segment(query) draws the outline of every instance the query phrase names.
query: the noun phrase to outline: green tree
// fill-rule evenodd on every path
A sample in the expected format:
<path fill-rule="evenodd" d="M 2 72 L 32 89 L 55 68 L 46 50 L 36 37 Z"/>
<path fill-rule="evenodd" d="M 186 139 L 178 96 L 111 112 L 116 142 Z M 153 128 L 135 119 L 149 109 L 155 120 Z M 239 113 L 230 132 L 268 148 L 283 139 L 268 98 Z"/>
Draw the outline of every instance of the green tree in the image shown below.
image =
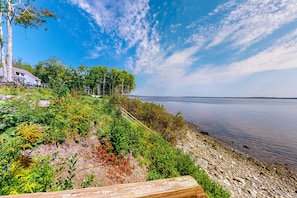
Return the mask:
<path fill-rule="evenodd" d="M 30 27 L 34 27 L 36 28 L 43 25 L 46 21 L 45 18 L 55 18 L 55 15 L 47 9 L 37 9 L 31 2 L 35 1 L 33 0 L 0 0 L 0 11 L 1 23 L 0 28 L 1 54 L 2 63 L 4 70 L 4 80 L 11 82 L 12 80 L 13 53 L 12 46 L 13 48 L 13 39 L 12 35 L 13 29 L 13 22 L 17 25 L 25 27 L 25 28 Z M 2 27 L 3 24 L 2 21 L 3 16 L 5 18 L 7 34 L 6 43 L 6 52 L 5 49 L 5 45 Z"/>
<path fill-rule="evenodd" d="M 131 91 L 135 89 L 136 84 L 135 82 L 135 78 L 133 74 L 129 74 L 126 76 L 125 87 L 125 93 L 127 94 L 131 92 Z"/>
<path fill-rule="evenodd" d="M 46 61 L 41 61 L 35 66 L 34 70 L 34 74 L 41 79 L 43 83 L 48 83 L 51 88 L 57 87 L 56 83 L 58 82 L 59 86 L 67 86 L 68 89 L 77 90 L 85 90 L 88 88 L 95 90 L 98 95 L 112 95 L 116 93 L 126 94 L 131 92 L 135 87 L 135 79 L 133 74 L 129 74 L 126 70 L 119 70 L 116 68 L 112 68 L 111 70 L 106 66 L 95 66 L 89 69 L 87 66 L 81 65 L 76 69 L 65 65 L 62 61 L 53 57 Z"/>
<path fill-rule="evenodd" d="M 135 82 L 134 75 L 130 74 L 125 70 L 121 70 L 119 71 L 118 80 L 118 87 L 119 85 L 121 89 L 121 93 L 122 95 L 125 94 L 130 93 L 135 87 Z"/>
<path fill-rule="evenodd" d="M 91 86 L 89 87 L 93 89 L 97 88 L 97 94 L 100 95 L 101 93 L 101 84 L 103 83 L 104 75 L 104 70 L 102 66 L 94 66 L 94 67 L 90 69 L 90 71 L 88 79 L 88 84 Z"/>
<path fill-rule="evenodd" d="M 13 62 L 14 67 L 26 70 L 31 73 L 33 74 L 34 73 L 34 69 L 30 64 L 22 62 L 22 59 L 19 58 L 18 60 L 14 61 Z"/>
<path fill-rule="evenodd" d="M 108 74 L 108 67 L 107 66 L 103 66 L 102 69 L 102 73 L 103 77 L 102 86 L 103 86 L 102 89 L 102 95 L 105 95 L 106 79 Z"/>
<path fill-rule="evenodd" d="M 80 86 L 82 89 L 86 87 L 87 85 L 87 79 L 89 75 L 90 71 L 91 70 L 87 67 L 83 65 L 80 65 L 77 70 L 77 71 L 79 78 L 79 82 Z"/>
<path fill-rule="evenodd" d="M 116 68 L 112 68 L 109 73 L 108 76 L 109 93 L 110 95 L 114 95 L 115 93 L 116 83 L 118 78 L 119 72 L 120 71 Z"/>
<path fill-rule="evenodd" d="M 35 70 L 34 74 L 41 79 L 43 83 L 48 83 L 52 88 L 56 86 L 55 83 L 57 79 L 61 79 L 59 81 L 63 82 L 64 86 L 67 83 L 69 87 L 72 82 L 72 76 L 74 72 L 73 70 L 68 67 L 60 60 L 54 57 L 53 57 L 46 61 L 41 61 L 35 66 Z"/>

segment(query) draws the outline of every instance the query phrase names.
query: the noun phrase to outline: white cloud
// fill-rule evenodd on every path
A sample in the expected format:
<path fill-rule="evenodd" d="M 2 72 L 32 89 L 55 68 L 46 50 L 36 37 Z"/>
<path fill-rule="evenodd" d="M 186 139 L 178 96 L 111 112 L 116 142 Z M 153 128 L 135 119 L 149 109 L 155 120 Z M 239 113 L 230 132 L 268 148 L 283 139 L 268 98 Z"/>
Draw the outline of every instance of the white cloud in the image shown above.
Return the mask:
<path fill-rule="evenodd" d="M 187 75 L 185 72 L 195 61 L 194 53 L 198 50 L 193 47 L 179 51 L 173 54 L 166 59 L 162 59 L 161 66 L 156 75 L 152 75 L 151 79 L 148 83 L 147 87 L 140 91 L 139 94 L 144 93 L 158 93 L 162 95 L 178 95 L 182 94 L 189 95 L 197 93 L 202 93 L 216 96 L 220 92 L 217 87 L 217 85 L 235 84 L 243 79 L 258 73 L 270 71 L 288 71 L 293 69 L 297 70 L 297 30 L 294 30 L 289 34 L 277 40 L 274 46 L 272 46 L 255 55 L 244 60 L 219 67 L 216 65 L 205 65 Z M 252 83 L 255 89 L 254 93 L 252 88 L 247 85 L 245 86 L 248 91 L 240 93 L 240 89 L 236 90 L 234 94 L 231 90 L 223 92 L 220 96 L 228 93 L 232 95 L 241 94 L 241 96 L 250 96 L 247 94 L 253 94 L 253 96 L 265 96 L 265 92 L 270 96 L 285 96 L 292 97 L 297 92 L 291 91 L 284 92 L 289 89 L 288 88 L 281 91 L 280 87 L 289 85 L 287 81 L 283 79 L 284 83 L 279 81 L 276 86 L 279 93 L 274 94 L 273 90 L 266 92 L 263 90 L 262 95 L 259 89 L 256 89 L 256 82 Z M 262 88 L 269 89 L 269 85 L 266 84 L 261 86 Z M 265 79 L 266 82 L 273 82 L 273 79 Z M 297 84 L 297 80 L 291 83 Z"/>
<path fill-rule="evenodd" d="M 117 53 L 125 52 L 129 48 L 133 47 L 139 42 L 140 42 L 146 37 L 150 30 L 149 25 L 146 19 L 146 16 L 149 10 L 148 0 L 140 0 L 136 1 L 132 0 L 120 0 L 122 1 L 114 0 L 68 0 L 73 4 L 77 6 L 89 14 L 91 18 L 95 21 L 101 31 L 101 34 L 105 34 L 111 37 L 111 39 L 115 42 L 113 47 Z M 121 40 L 124 40 L 127 44 L 127 46 L 122 45 Z M 101 46 L 104 43 L 100 43 Z"/>
<path fill-rule="evenodd" d="M 192 23 L 186 27 L 184 31 L 190 31 L 189 36 L 184 38 L 184 43 L 180 45 L 173 43 L 168 43 L 162 38 L 157 30 L 158 25 L 158 21 L 148 21 L 156 18 L 147 19 L 150 11 L 149 0 L 88 0 L 69 0 L 72 4 L 76 5 L 87 12 L 96 22 L 100 29 L 102 34 L 106 34 L 110 36 L 116 53 L 120 54 L 125 52 L 129 49 L 135 47 L 136 54 L 127 59 L 126 66 L 134 72 L 141 74 L 150 74 L 150 79 L 147 86 L 152 90 L 174 92 L 174 90 L 182 89 L 186 86 L 194 87 L 222 83 L 236 82 L 240 78 L 260 72 L 291 69 L 297 67 L 297 31 L 293 31 L 288 35 L 280 39 L 274 38 L 277 41 L 267 48 L 254 55 L 243 60 L 225 65 L 217 63 L 206 65 L 196 65 L 199 58 L 197 54 L 212 50 L 226 50 L 235 49 L 242 52 L 254 44 L 259 43 L 275 32 L 282 29 L 287 25 L 297 20 L 297 4 L 292 2 L 292 0 L 244 0 L 240 1 L 236 0 L 231 0 L 226 3 L 219 6 L 205 17 L 208 23 L 202 23 L 203 25 L 199 23 Z M 178 31 L 182 24 L 178 23 L 173 25 L 168 24 L 168 28 L 174 29 L 176 35 L 186 35 Z M 94 47 L 95 51 L 93 51 L 93 57 L 98 57 L 98 53 L 94 52 L 105 50 L 104 43 L 97 43 L 102 47 Z M 220 19 L 215 23 L 213 19 Z M 153 12 L 151 16 L 155 16 Z"/>
<path fill-rule="evenodd" d="M 228 10 L 229 13 L 223 18 L 217 28 L 216 32 L 213 36 L 213 40 L 208 47 L 213 47 L 218 45 L 224 42 L 231 42 L 233 47 L 245 48 L 265 38 L 279 28 L 296 20 L 297 18 L 297 5 L 290 0 L 269 0 L 261 1 L 249 0 L 247 1 L 240 1 L 242 2 L 231 1 L 218 7 L 211 15 L 212 16 L 219 13 L 223 10 Z"/>
<path fill-rule="evenodd" d="M 190 68 L 194 64 L 197 59 L 197 53 L 211 47 L 215 47 L 224 42 L 230 42 L 232 47 L 243 49 L 263 39 L 286 24 L 290 23 L 297 19 L 297 5 L 292 4 L 290 0 L 276 0 L 254 1 L 252 0 L 239 2 L 235 1 L 231 1 L 218 7 L 210 15 L 211 17 L 217 14 L 224 15 L 219 25 L 211 24 L 204 27 L 199 27 L 199 33 L 193 33 L 186 41 L 186 43 L 193 43 L 193 46 L 176 52 L 169 56 L 163 53 L 162 61 L 158 60 L 159 69 L 156 76 L 153 77 L 149 86 L 158 87 L 161 83 L 165 87 L 171 87 L 173 84 L 178 90 L 178 87 L 202 85 L 220 83 L 235 82 L 242 77 L 265 71 L 276 70 L 283 70 L 297 68 L 297 46 L 296 31 L 292 32 L 291 34 L 280 39 L 272 46 L 253 56 L 239 62 L 235 62 L 228 65 L 200 65 L 196 71 L 191 71 L 191 75 L 186 75 L 186 70 Z M 211 43 L 206 47 L 204 46 L 209 42 Z"/>
<path fill-rule="evenodd" d="M 187 84 L 201 84 L 214 83 L 234 81 L 244 76 L 260 72 L 275 70 L 284 70 L 297 68 L 297 30 L 296 30 L 284 37 L 279 39 L 274 46 L 271 47 L 251 57 L 241 61 L 232 63 L 232 64 L 220 67 L 210 66 L 205 66 L 188 76 L 184 78 L 183 82 L 187 82 Z"/>
<path fill-rule="evenodd" d="M 179 61 L 182 59 L 183 64 L 193 63 L 192 59 L 196 59 L 192 56 L 200 50 L 204 50 L 210 47 L 214 47 L 224 42 L 231 42 L 231 46 L 243 49 L 263 39 L 282 26 L 291 22 L 297 19 L 297 6 L 292 5 L 291 1 L 287 0 L 273 0 L 257 1 L 251 0 L 238 2 L 233 0 L 217 7 L 213 12 L 209 14 L 211 17 L 215 15 L 220 14 L 224 16 L 218 24 L 210 24 L 206 26 L 200 26 L 197 33 L 193 32 L 191 36 L 185 39 L 185 43 L 193 43 L 195 51 L 191 56 L 180 57 L 184 54 L 178 54 L 181 49 L 175 49 L 176 51 L 175 56 L 169 57 L 168 52 L 161 48 L 158 42 L 149 41 L 151 42 L 144 41 L 138 50 L 138 60 L 135 67 L 137 72 L 146 72 L 150 73 L 154 71 L 159 71 L 160 68 L 176 68 L 174 63 Z M 172 24 L 171 28 L 178 26 L 180 24 Z M 207 47 L 203 49 L 205 44 L 209 43 Z"/>
<path fill-rule="evenodd" d="M 168 53 L 165 53 L 165 50 L 161 48 L 160 44 L 159 44 L 157 35 L 152 34 L 153 39 L 144 39 L 140 44 L 137 50 L 137 59 L 135 62 L 135 67 L 132 69 L 137 73 L 145 73 L 149 74 L 156 73 L 156 75 L 167 81 L 171 78 L 170 82 L 174 82 L 176 78 L 181 78 L 189 67 L 193 65 L 193 63 L 199 59 L 199 58 L 195 56 L 200 47 L 195 45 L 190 47 L 174 51 L 170 56 Z"/>
<path fill-rule="evenodd" d="M 165 56 L 163 51 L 160 46 L 159 41 L 158 35 L 154 30 L 151 37 L 147 36 L 142 40 L 137 48 L 136 55 L 135 67 L 133 69 L 135 73 L 152 73 L 158 71 L 158 67 L 159 68 L 163 58 Z"/>

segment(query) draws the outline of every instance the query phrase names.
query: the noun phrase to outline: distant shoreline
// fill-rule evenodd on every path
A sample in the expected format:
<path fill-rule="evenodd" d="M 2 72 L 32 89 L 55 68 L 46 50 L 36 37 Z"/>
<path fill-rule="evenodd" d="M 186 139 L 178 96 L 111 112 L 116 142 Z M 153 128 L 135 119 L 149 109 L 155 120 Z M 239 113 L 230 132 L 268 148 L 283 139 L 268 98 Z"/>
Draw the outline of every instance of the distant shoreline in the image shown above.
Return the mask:
<path fill-rule="evenodd" d="M 205 99 L 210 98 L 227 99 L 287 99 L 292 100 L 290 99 L 296 100 L 297 98 L 297 97 L 238 97 L 234 96 L 228 97 L 220 97 L 204 96 L 148 96 L 132 95 L 128 95 L 128 97 L 135 98 L 156 98 L 175 98 L 200 98 L 202 99 L 207 98 Z"/>

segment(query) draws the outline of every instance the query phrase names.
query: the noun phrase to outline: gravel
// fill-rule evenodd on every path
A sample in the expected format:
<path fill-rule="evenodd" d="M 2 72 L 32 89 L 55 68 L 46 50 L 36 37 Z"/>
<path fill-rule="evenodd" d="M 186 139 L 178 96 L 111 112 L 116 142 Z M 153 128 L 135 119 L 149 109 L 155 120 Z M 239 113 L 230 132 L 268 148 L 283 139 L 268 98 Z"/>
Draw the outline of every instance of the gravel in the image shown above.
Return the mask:
<path fill-rule="evenodd" d="M 177 146 L 186 152 L 191 154 L 195 160 L 196 164 L 203 168 L 209 175 L 213 179 L 230 191 L 232 197 L 283 197 L 290 198 L 297 197 L 297 174 L 288 170 L 284 167 L 271 164 L 267 164 L 255 160 L 238 153 L 207 134 L 200 132 L 195 125 L 188 124 L 187 136 L 185 139 L 179 140 Z"/>

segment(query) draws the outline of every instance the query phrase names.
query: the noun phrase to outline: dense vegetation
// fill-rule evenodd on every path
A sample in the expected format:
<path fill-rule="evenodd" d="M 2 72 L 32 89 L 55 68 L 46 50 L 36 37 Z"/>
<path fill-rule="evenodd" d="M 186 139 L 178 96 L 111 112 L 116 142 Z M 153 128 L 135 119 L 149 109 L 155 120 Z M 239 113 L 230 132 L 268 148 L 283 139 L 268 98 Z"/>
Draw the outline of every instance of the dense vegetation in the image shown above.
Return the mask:
<path fill-rule="evenodd" d="M 106 99 L 98 99 L 87 96 L 78 95 L 74 93 L 63 96 L 59 92 L 42 89 L 29 90 L 20 88 L 16 89 L 2 88 L 0 93 L 17 95 L 12 99 L 0 103 L 0 195 L 60 190 L 75 188 L 72 178 L 75 173 L 76 156 L 71 156 L 67 159 L 63 159 L 68 163 L 61 167 L 53 167 L 49 161 L 56 156 L 49 156 L 42 158 L 29 157 L 26 152 L 36 148 L 41 144 L 61 144 L 69 139 L 84 137 L 88 137 L 92 128 L 97 129 L 96 133 L 102 145 L 98 150 L 102 155 L 109 151 L 117 162 L 125 159 L 124 156 L 132 153 L 141 164 L 149 169 L 147 179 L 151 180 L 186 175 L 192 175 L 204 189 L 210 197 L 229 197 L 228 193 L 219 185 L 211 180 L 201 168 L 196 166 L 191 156 L 185 154 L 171 145 L 181 134 L 177 132 L 182 130 L 184 122 L 180 114 L 173 116 L 169 115 L 162 107 L 149 103 L 142 103 L 138 100 L 133 100 L 121 98 Z M 137 115 L 156 131 L 160 131 L 160 134 L 147 131 L 123 117 L 119 107 L 113 103 L 121 104 L 131 111 L 132 106 L 139 111 Z M 47 107 L 40 107 L 37 102 L 41 99 L 47 99 L 51 101 L 51 105 Z M 88 187 L 95 175 L 90 175 L 81 186 Z M 57 177 L 61 169 L 67 169 L 69 174 L 65 177 Z M 171 134 L 172 129 L 177 129 Z M 171 140 L 171 144 L 165 139 Z M 159 120 L 164 119 L 164 123 Z"/>
<path fill-rule="evenodd" d="M 41 61 L 36 65 L 34 67 L 29 64 L 23 63 L 21 59 L 14 61 L 13 66 L 19 68 L 24 69 L 28 71 L 36 76 L 41 79 L 42 83 L 48 84 L 50 88 L 65 87 L 70 90 L 86 90 L 90 93 L 101 95 L 111 95 L 120 93 L 125 94 L 129 93 L 135 89 L 135 80 L 134 75 L 129 73 L 125 70 L 120 70 L 116 68 L 112 68 L 110 69 L 106 66 L 94 66 L 91 68 L 81 65 L 76 69 L 73 68 L 64 64 L 62 61 L 55 58 L 51 58 L 46 61 Z"/>
<path fill-rule="evenodd" d="M 138 99 L 131 99 L 126 97 L 122 97 L 118 95 L 113 97 L 112 98 L 112 102 L 124 108 L 139 120 L 147 126 L 155 131 L 158 131 L 162 136 L 164 138 L 171 143 L 174 144 L 176 143 L 177 139 L 183 139 L 185 135 L 186 130 L 183 130 L 185 126 L 185 121 L 183 118 L 181 113 L 179 112 L 174 116 L 173 116 L 167 112 L 164 106 L 148 102 L 143 102 Z"/>

